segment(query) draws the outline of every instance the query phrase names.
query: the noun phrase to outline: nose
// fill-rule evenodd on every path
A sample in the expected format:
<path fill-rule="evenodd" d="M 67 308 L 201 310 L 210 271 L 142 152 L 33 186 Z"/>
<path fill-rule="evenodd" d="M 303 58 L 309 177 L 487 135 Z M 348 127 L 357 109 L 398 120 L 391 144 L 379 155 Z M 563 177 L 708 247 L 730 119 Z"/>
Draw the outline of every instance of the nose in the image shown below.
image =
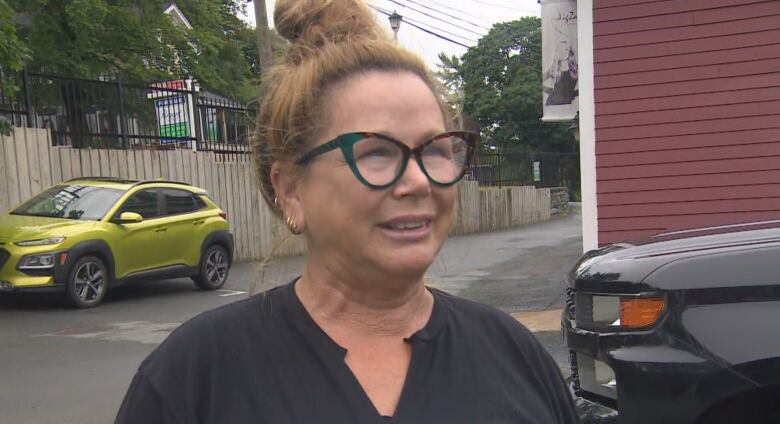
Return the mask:
<path fill-rule="evenodd" d="M 397 197 L 411 196 L 422 197 L 428 195 L 431 191 L 431 183 L 414 156 L 411 156 L 408 160 L 407 166 L 398 182 L 393 187 L 393 194 Z"/>

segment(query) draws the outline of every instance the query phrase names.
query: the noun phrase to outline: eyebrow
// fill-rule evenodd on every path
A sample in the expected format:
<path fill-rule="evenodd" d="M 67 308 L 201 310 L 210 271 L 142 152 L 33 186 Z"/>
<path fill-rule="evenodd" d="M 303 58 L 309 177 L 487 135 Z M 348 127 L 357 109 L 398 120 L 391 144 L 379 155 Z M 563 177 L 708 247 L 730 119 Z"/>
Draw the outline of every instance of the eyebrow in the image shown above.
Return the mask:
<path fill-rule="evenodd" d="M 445 130 L 440 131 L 436 130 L 431 130 L 424 133 L 423 137 L 418 140 L 415 140 L 416 144 L 418 144 L 429 140 L 436 136 L 447 132 L 446 128 Z M 386 131 L 369 131 L 371 132 L 395 139 L 400 141 L 404 141 L 399 139 L 395 136 L 391 134 Z"/>

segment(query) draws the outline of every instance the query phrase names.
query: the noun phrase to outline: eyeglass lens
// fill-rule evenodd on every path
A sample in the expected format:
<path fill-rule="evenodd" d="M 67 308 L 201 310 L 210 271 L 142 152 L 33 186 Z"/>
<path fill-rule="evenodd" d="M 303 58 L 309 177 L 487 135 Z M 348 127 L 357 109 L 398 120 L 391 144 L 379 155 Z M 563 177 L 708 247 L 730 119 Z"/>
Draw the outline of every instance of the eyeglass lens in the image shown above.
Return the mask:
<path fill-rule="evenodd" d="M 396 179 L 404 166 L 404 149 L 392 142 L 381 138 L 369 137 L 355 142 L 352 146 L 356 167 L 361 176 L 370 184 L 380 186 L 389 184 Z M 460 178 L 468 155 L 468 142 L 455 134 L 438 138 L 424 148 L 421 153 L 421 159 L 423 170 L 433 182 L 441 184 L 450 184 Z"/>

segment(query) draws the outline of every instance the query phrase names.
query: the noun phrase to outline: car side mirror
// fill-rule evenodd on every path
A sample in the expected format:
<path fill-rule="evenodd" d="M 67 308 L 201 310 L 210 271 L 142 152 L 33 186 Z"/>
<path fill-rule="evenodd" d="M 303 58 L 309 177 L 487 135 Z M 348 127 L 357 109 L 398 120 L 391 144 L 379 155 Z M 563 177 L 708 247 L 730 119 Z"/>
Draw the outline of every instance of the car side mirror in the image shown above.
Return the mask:
<path fill-rule="evenodd" d="M 143 222 L 143 218 L 140 214 L 132 212 L 123 212 L 118 218 L 113 221 L 120 224 L 135 223 Z"/>

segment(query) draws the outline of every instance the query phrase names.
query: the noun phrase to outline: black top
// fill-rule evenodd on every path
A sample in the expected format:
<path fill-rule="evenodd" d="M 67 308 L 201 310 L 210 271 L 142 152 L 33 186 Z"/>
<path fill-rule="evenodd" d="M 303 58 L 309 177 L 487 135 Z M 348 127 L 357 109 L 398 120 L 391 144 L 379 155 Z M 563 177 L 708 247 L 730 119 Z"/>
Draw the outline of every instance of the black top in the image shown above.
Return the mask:
<path fill-rule="evenodd" d="M 432 290 L 434 301 L 432 315 L 427 325 L 407 340 L 412 346 L 412 358 L 400 400 L 394 417 L 381 417 L 343 359 L 347 351 L 335 343 L 311 318 L 294 292 L 294 282 L 250 298 L 201 314 L 178 328 L 143 362 L 134 378 L 118 414 L 117 423 L 340 423 L 578 423 L 571 396 L 554 361 L 529 332 L 513 318 L 492 308 Z"/>

